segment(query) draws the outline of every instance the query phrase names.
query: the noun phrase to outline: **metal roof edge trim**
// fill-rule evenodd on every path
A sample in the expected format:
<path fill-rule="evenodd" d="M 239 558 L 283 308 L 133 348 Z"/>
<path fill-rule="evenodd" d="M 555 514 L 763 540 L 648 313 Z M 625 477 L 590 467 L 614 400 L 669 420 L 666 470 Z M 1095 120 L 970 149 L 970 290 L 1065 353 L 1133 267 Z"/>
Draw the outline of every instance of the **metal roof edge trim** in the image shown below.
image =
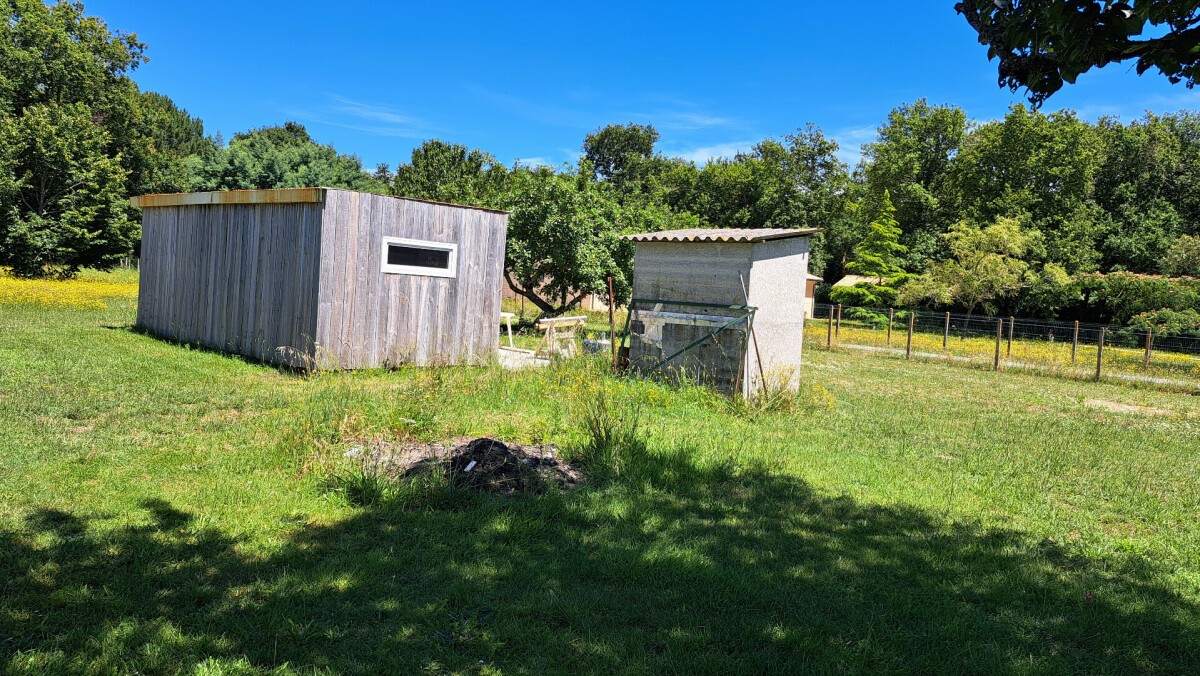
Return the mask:
<path fill-rule="evenodd" d="M 319 187 L 308 188 L 289 188 L 240 190 L 153 194 L 132 197 L 128 200 L 132 206 L 142 208 L 226 204 L 273 204 L 296 203 L 324 203 L 325 193 L 330 190 L 368 194 L 376 194 L 346 189 Z M 508 215 L 508 211 L 486 207 L 466 205 L 393 195 L 380 195 L 385 197 L 423 203 L 484 211 Z"/>
<path fill-rule="evenodd" d="M 721 229 L 712 229 L 712 234 L 677 235 L 664 237 L 659 236 L 668 233 L 642 233 L 625 235 L 621 238 L 636 242 L 651 243 L 655 242 L 664 243 L 752 243 L 805 236 L 809 236 L 823 232 L 824 228 L 805 228 L 783 233 L 775 233 L 767 235 L 753 236 L 742 235 L 733 237 L 721 237 Z"/>

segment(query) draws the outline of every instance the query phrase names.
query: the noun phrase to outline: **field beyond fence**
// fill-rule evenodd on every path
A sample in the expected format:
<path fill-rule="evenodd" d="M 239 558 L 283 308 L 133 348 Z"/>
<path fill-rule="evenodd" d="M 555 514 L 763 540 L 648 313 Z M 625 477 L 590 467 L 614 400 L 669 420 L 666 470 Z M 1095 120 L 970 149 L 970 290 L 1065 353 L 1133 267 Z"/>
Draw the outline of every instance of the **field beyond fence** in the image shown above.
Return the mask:
<path fill-rule="evenodd" d="M 1200 336 L 1159 335 L 1141 328 L 1010 317 L 999 317 L 877 308 L 860 308 L 818 304 L 805 330 L 805 341 L 820 348 L 864 350 L 886 356 L 930 360 L 940 360 L 987 369 L 1021 369 L 1069 378 L 1126 381 L 1171 389 L 1200 390 Z"/>

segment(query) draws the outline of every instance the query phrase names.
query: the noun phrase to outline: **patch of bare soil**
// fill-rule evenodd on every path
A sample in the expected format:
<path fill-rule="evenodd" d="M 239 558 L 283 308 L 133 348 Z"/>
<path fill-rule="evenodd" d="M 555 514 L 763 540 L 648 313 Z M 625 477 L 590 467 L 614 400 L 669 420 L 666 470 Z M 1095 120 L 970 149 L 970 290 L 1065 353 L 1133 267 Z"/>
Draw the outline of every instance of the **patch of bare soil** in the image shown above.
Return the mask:
<path fill-rule="evenodd" d="M 540 493 L 552 486 L 565 489 L 573 488 L 582 482 L 583 474 L 579 469 L 560 458 L 558 448 L 554 444 L 520 445 L 487 438 L 470 439 L 465 437 L 443 442 L 389 442 L 384 440 L 351 448 L 345 455 L 350 458 L 358 459 L 378 473 L 393 479 L 410 478 L 429 472 L 441 472 L 456 486 L 499 494 Z"/>

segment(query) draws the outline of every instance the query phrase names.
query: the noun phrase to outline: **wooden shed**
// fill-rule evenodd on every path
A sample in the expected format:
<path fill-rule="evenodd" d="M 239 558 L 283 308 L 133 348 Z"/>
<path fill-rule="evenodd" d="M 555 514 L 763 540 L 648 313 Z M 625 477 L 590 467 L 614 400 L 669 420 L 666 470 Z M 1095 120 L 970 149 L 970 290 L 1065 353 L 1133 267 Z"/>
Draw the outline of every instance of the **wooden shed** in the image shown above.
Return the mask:
<path fill-rule="evenodd" d="M 151 195 L 131 199 L 143 214 L 137 325 L 155 334 L 269 362 L 309 368 L 362 368 L 407 363 L 424 365 L 480 362 L 491 357 L 498 346 L 500 302 L 507 227 L 507 212 L 326 188 L 304 188 Z"/>
<path fill-rule="evenodd" d="M 631 312 L 630 365 L 682 374 L 730 392 L 740 392 L 752 397 L 766 386 L 797 388 L 805 321 L 809 238 L 819 229 L 689 229 L 627 236 L 636 244 Z"/>

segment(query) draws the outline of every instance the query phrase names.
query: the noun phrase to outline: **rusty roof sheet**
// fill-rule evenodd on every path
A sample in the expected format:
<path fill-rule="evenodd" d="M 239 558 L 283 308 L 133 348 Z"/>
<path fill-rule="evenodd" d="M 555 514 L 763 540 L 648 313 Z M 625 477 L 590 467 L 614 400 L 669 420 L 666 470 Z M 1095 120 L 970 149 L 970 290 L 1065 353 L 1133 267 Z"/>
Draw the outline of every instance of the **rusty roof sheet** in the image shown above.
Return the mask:
<path fill-rule="evenodd" d="M 311 187 L 303 188 L 240 190 L 142 195 L 130 198 L 130 205 L 139 208 L 222 204 L 274 204 L 297 203 L 323 203 L 326 191 L 333 188 Z M 505 214 L 509 212 L 496 209 L 398 196 L 386 195 L 397 199 L 493 212 Z"/>
<path fill-rule="evenodd" d="M 821 228 L 729 229 L 711 229 L 696 228 L 626 235 L 626 239 L 636 242 L 698 242 L 741 243 L 758 242 L 796 237 L 809 236 L 821 232 Z"/>

